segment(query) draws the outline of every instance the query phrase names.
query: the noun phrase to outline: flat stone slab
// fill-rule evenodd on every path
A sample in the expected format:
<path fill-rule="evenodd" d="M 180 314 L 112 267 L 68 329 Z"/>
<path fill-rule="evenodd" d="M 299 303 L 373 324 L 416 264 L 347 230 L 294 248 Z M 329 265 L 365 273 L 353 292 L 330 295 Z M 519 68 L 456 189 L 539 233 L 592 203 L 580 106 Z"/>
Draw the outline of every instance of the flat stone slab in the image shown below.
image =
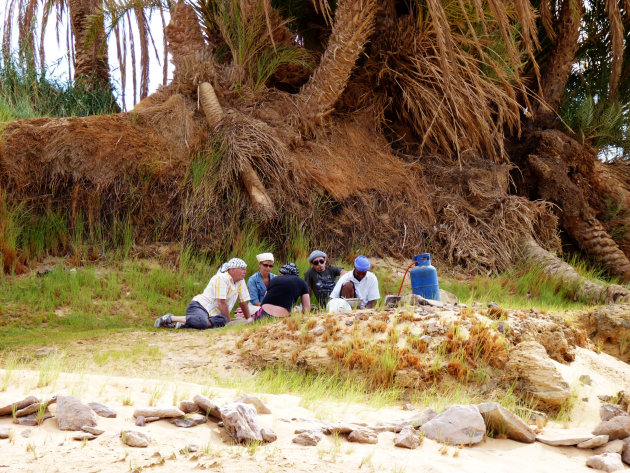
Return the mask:
<path fill-rule="evenodd" d="M 184 417 L 173 418 L 169 420 L 170 423 L 178 427 L 184 428 L 188 428 L 203 424 L 207 422 L 207 416 L 199 414 L 195 414 L 193 415 L 188 415 Z"/>
<path fill-rule="evenodd" d="M 148 417 L 169 418 L 183 417 L 185 414 L 178 408 L 174 406 L 169 407 L 151 407 L 139 408 L 135 410 L 133 415 L 137 418 L 141 416 L 145 418 L 145 422 Z"/>
<path fill-rule="evenodd" d="M 581 443 L 577 444 L 577 448 L 586 449 L 590 449 L 599 447 L 608 443 L 609 439 L 608 435 L 599 435 L 592 438 Z"/>
<path fill-rule="evenodd" d="M 12 415 L 14 409 L 17 411 L 25 407 L 39 402 L 39 399 L 35 396 L 30 395 L 22 400 L 0 407 L 0 416 L 8 415 Z"/>
<path fill-rule="evenodd" d="M 97 438 L 96 436 L 88 432 L 81 432 L 73 435 L 72 438 L 73 440 L 80 441 L 88 440 L 93 440 Z"/>
<path fill-rule="evenodd" d="M 579 429 L 545 429 L 544 432 L 536 436 L 536 440 L 542 443 L 552 446 L 574 446 L 578 444 L 592 439 L 594 435 Z"/>
<path fill-rule="evenodd" d="M 100 435 L 104 433 L 104 430 L 94 427 L 86 425 L 87 426 L 82 426 L 82 431 L 89 433 L 96 436 Z"/>
<path fill-rule="evenodd" d="M 91 402 L 87 404 L 97 415 L 106 418 L 117 418 L 117 413 L 113 410 L 107 406 L 101 403 L 95 402 Z"/>

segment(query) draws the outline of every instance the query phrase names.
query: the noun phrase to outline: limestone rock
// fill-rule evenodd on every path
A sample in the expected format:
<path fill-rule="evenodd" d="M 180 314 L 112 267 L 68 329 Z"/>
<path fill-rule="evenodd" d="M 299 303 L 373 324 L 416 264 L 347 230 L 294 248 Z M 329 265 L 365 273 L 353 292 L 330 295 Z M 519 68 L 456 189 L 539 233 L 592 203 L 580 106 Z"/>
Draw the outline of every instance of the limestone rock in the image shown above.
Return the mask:
<path fill-rule="evenodd" d="M 271 414 L 271 411 L 267 407 L 258 397 L 249 394 L 245 394 L 238 398 L 235 402 L 240 402 L 253 405 L 256 409 L 256 410 L 259 415 L 266 414 Z"/>
<path fill-rule="evenodd" d="M 86 440 L 92 440 L 98 437 L 88 432 L 80 432 L 75 434 L 72 437 L 73 440 L 81 441 Z"/>
<path fill-rule="evenodd" d="M 613 304 L 590 310 L 583 314 L 582 318 L 582 322 L 586 327 L 592 339 L 597 340 L 606 340 L 615 345 L 618 345 L 620 340 L 622 340 L 626 337 L 630 336 L 630 315 L 629 317 L 630 304 L 625 303 L 623 304 Z"/>
<path fill-rule="evenodd" d="M 404 448 L 413 449 L 417 448 L 420 444 L 420 439 L 413 428 L 409 427 L 406 427 L 397 435 L 394 441 L 395 446 Z"/>
<path fill-rule="evenodd" d="M 377 433 L 370 429 L 361 427 L 355 430 L 354 430 L 348 434 L 348 441 L 351 442 L 367 444 L 376 444 L 378 441 L 378 437 Z"/>
<path fill-rule="evenodd" d="M 299 434 L 293 438 L 292 442 L 299 445 L 308 446 L 316 446 L 319 442 L 323 436 L 319 432 L 313 431 L 306 431 Z"/>
<path fill-rule="evenodd" d="M 611 441 L 597 449 L 592 452 L 596 455 L 607 453 L 616 453 L 620 454 L 623 452 L 625 444 L 623 440 L 619 439 Z"/>
<path fill-rule="evenodd" d="M 477 407 L 473 405 L 459 405 L 455 404 L 445 411 L 424 424 L 420 429 L 426 437 L 444 443 L 456 445 L 469 445 L 476 444 L 482 441 L 486 430 L 484 421 Z"/>
<path fill-rule="evenodd" d="M 82 431 L 90 433 L 96 436 L 100 435 L 104 433 L 104 430 L 96 428 L 91 426 L 85 425 L 86 426 L 82 426 Z"/>
<path fill-rule="evenodd" d="M 609 473 L 625 469 L 625 468 L 621 460 L 621 456 L 617 453 L 606 453 L 587 458 L 586 465 L 592 468 L 604 471 Z"/>
<path fill-rule="evenodd" d="M 608 443 L 609 439 L 608 435 L 599 435 L 583 442 L 577 444 L 577 448 L 586 449 L 590 449 L 599 447 Z"/>
<path fill-rule="evenodd" d="M 183 417 L 184 413 L 178 408 L 174 406 L 169 407 L 151 407 L 139 408 L 134 411 L 134 417 L 138 417 L 141 416 L 145 418 L 151 417 L 166 418 L 170 418 Z"/>
<path fill-rule="evenodd" d="M 621 416 L 625 416 L 630 415 L 627 413 L 617 405 L 606 403 L 601 406 L 599 411 L 600 417 L 602 421 L 607 421 L 615 417 Z"/>
<path fill-rule="evenodd" d="M 262 429 L 261 430 L 261 434 L 264 442 L 269 443 L 273 442 L 277 440 L 277 434 L 271 429 L 264 428 Z"/>
<path fill-rule="evenodd" d="M 201 411 L 201 412 L 218 420 L 221 420 L 221 412 L 220 408 L 209 399 L 202 395 L 198 394 L 194 396 L 193 400 L 197 405 Z"/>
<path fill-rule="evenodd" d="M 533 341 L 527 341 L 520 343 L 510 350 L 508 363 L 506 365 L 506 372 L 513 377 L 518 379 L 523 390 L 545 405 L 552 407 L 558 407 L 567 401 L 570 395 L 569 386 L 553 363 L 540 343 Z"/>
<path fill-rule="evenodd" d="M 251 405 L 243 403 L 231 403 L 221 407 L 221 416 L 226 430 L 236 443 L 252 441 L 263 441 L 261 429 L 258 423 L 256 409 Z"/>
<path fill-rule="evenodd" d="M 141 447 L 139 448 L 147 447 L 151 441 L 150 436 L 140 431 L 134 430 L 123 430 L 120 435 L 123 442 L 127 445 L 133 447 Z"/>
<path fill-rule="evenodd" d="M 12 415 L 14 409 L 17 411 L 24 408 L 28 406 L 39 402 L 39 399 L 35 396 L 30 395 L 23 399 L 24 400 L 19 401 L 0 407 L 0 416 L 8 415 Z"/>
<path fill-rule="evenodd" d="M 547 429 L 542 433 L 536 436 L 536 440 L 542 443 L 553 446 L 573 446 L 591 439 L 595 436 L 580 429 Z"/>
<path fill-rule="evenodd" d="M 416 428 L 420 427 L 437 416 L 437 412 L 431 408 L 427 408 L 420 413 L 410 419 L 409 420 L 410 424 Z"/>
<path fill-rule="evenodd" d="M 193 401 L 187 400 L 182 400 L 179 405 L 179 409 L 186 414 L 196 413 L 200 411 L 200 409 L 198 405 Z"/>
<path fill-rule="evenodd" d="M 11 430 L 7 427 L 1 427 L 0 425 L 0 439 L 4 439 L 9 438 Z"/>
<path fill-rule="evenodd" d="M 507 438 L 526 443 L 534 443 L 536 436 L 532 429 L 520 418 L 496 402 L 478 404 L 477 407 L 485 422 L 487 431 L 492 431 L 495 435 L 500 434 L 505 434 Z"/>
<path fill-rule="evenodd" d="M 81 430 L 83 426 L 97 426 L 97 419 L 96 415 L 92 409 L 74 397 L 70 396 L 64 396 L 60 395 L 57 399 L 57 409 L 56 414 L 59 430 Z"/>
<path fill-rule="evenodd" d="M 630 436 L 630 416 L 624 415 L 626 416 L 618 416 L 599 424 L 593 432 L 594 435 L 609 435 L 610 440 L 623 439 Z"/>
<path fill-rule="evenodd" d="M 182 428 L 188 428 L 205 423 L 206 423 L 207 419 L 205 415 L 197 414 L 188 416 L 169 419 L 169 422 L 172 424 Z"/>
<path fill-rule="evenodd" d="M 87 405 L 98 415 L 105 418 L 117 418 L 117 413 L 113 410 L 107 406 L 101 403 L 96 402 L 92 402 Z"/>

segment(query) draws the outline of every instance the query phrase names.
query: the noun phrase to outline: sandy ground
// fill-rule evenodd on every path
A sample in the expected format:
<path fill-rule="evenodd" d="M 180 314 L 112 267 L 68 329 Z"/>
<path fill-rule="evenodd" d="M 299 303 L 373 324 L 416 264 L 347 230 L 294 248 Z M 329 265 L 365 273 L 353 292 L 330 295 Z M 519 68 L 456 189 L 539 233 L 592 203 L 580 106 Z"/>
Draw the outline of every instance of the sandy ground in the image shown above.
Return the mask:
<path fill-rule="evenodd" d="M 136 407 L 148 406 L 152 395 L 159 391 L 161 398 L 157 405 L 172 405 L 175 398 L 190 399 L 199 392 L 207 395 L 220 404 L 234 400 L 241 393 L 236 389 L 224 389 L 203 384 L 154 380 L 149 372 L 137 377 L 123 377 L 92 374 L 60 374 L 54 385 L 42 389 L 36 388 L 40 371 L 13 371 L 6 391 L 0 393 L 0 406 L 31 394 L 45 397 L 53 393 L 72 394 L 85 402 L 100 401 L 119 412 L 116 419 L 99 418 L 98 426 L 106 431 L 96 440 L 85 443 L 71 440 L 72 433 L 58 431 L 54 417 L 36 428 L 14 425 L 10 416 L 0 418 L 0 426 L 15 429 L 12 438 L 0 440 L 0 472 L 80 472 L 179 471 L 264 472 L 365 471 L 401 473 L 406 472 L 554 472 L 593 472 L 584 465 L 591 452 L 571 447 L 552 447 L 540 443 L 524 444 L 508 440 L 487 439 L 476 447 L 447 448 L 426 438 L 417 451 L 394 447 L 394 433 L 380 433 L 378 445 L 363 445 L 325 436 L 317 447 L 298 446 L 291 442 L 294 430 L 313 425 L 311 420 L 376 422 L 408 418 L 420 411 L 423 406 L 417 406 L 417 411 L 405 411 L 398 407 L 376 409 L 367 405 L 321 402 L 306 408 L 299 396 L 259 394 L 271 410 L 272 414 L 259 416 L 260 425 L 274 429 L 278 436 L 277 442 L 256 448 L 232 445 L 225 432 L 213 421 L 188 429 L 177 428 L 165 421 L 158 421 L 141 428 L 151 436 L 152 442 L 148 448 L 133 448 L 122 444 L 118 434 L 122 429 L 134 428 L 133 412 Z M 582 428 L 590 432 L 599 422 L 597 394 L 611 394 L 630 387 L 630 367 L 610 356 L 578 348 L 576 361 L 568 365 L 558 365 L 567 381 L 578 389 L 578 398 L 571 423 L 565 426 L 551 425 L 547 427 Z M 191 454 L 180 451 L 190 444 L 199 445 L 199 452 Z M 592 380 L 591 386 L 582 384 L 577 379 L 586 373 Z"/>

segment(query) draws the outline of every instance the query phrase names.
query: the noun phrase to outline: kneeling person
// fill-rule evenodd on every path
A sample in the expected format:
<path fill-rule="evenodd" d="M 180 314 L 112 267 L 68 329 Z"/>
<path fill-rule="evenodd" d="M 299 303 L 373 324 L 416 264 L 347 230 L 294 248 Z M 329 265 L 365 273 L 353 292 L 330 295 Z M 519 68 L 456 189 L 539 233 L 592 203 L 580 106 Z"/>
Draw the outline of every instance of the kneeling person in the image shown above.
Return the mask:
<path fill-rule="evenodd" d="M 361 299 L 359 306 L 360 309 L 367 308 L 373 308 L 376 302 L 380 297 L 378 286 L 378 281 L 374 273 L 369 271 L 371 265 L 367 257 L 361 255 L 355 259 L 353 271 L 342 275 L 333 289 L 330 295 L 331 298 L 357 298 Z"/>
<path fill-rule="evenodd" d="M 310 297 L 308 287 L 305 281 L 300 278 L 298 269 L 294 263 L 286 263 L 279 271 L 281 275 L 270 281 L 265 297 L 263 298 L 260 310 L 253 314 L 253 319 L 258 319 L 265 316 L 284 317 L 289 315 L 297 299 L 301 297 L 302 310 L 307 313 L 310 309 Z"/>
<path fill-rule="evenodd" d="M 199 329 L 217 328 L 225 326 L 231 319 L 230 313 L 237 300 L 247 320 L 250 316 L 248 302 L 250 298 L 247 286 L 244 281 L 247 265 L 244 261 L 238 258 L 233 258 L 219 268 L 219 272 L 212 277 L 203 293 L 194 297 L 186 309 L 185 317 L 166 314 L 155 321 L 154 327 L 169 326 L 174 323 L 176 328 L 184 327 Z"/>

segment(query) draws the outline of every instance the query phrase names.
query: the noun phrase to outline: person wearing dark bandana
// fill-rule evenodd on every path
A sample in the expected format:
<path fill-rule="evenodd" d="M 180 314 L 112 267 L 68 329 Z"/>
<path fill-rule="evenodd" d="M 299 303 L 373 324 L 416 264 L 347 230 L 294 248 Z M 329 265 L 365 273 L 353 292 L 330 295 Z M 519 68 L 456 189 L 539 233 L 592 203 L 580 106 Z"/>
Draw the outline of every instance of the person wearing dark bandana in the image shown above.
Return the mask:
<path fill-rule="evenodd" d="M 305 281 L 299 277 L 299 272 L 297 266 L 293 263 L 287 263 L 279 270 L 280 276 L 270 281 L 267 291 L 262 301 L 261 309 L 254 313 L 252 317 L 255 321 L 263 317 L 285 317 L 289 315 L 299 297 L 300 298 L 304 313 L 310 311 L 310 297 L 308 287 Z"/>

